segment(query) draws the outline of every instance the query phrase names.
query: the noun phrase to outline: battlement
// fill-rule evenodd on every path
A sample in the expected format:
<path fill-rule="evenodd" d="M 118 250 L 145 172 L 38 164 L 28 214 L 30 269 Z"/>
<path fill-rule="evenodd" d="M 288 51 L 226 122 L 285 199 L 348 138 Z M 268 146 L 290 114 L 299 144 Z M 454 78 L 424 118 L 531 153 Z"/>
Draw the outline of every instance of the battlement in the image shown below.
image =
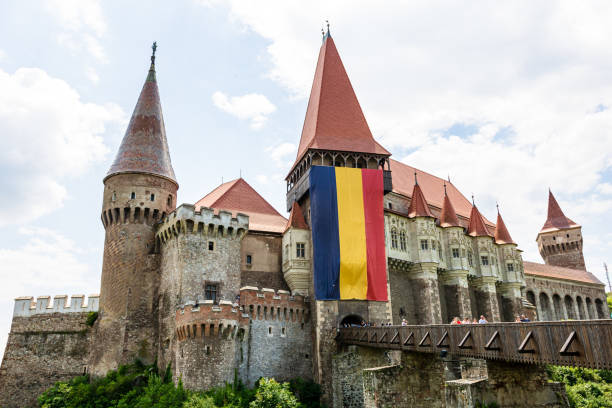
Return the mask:
<path fill-rule="evenodd" d="M 91 295 L 87 298 L 83 295 L 72 295 L 70 298 L 66 295 L 57 295 L 53 297 L 53 304 L 50 303 L 51 296 L 39 296 L 35 301 L 33 297 L 19 297 L 15 299 L 14 311 L 13 316 L 23 317 L 27 317 L 40 314 L 63 313 L 78 313 L 94 311 L 98 311 L 99 305 L 99 295 Z"/>
<path fill-rule="evenodd" d="M 202 234 L 206 236 L 225 237 L 242 237 L 249 227 L 249 218 L 246 214 L 239 213 L 233 218 L 231 212 L 220 210 L 216 215 L 213 209 L 204 207 L 200 208 L 200 211 L 196 211 L 194 205 L 188 204 L 183 204 L 174 211 L 164 218 L 158 226 L 156 236 L 158 241 L 165 243 L 172 237 L 184 233 Z"/>
<path fill-rule="evenodd" d="M 190 302 L 177 309 L 175 316 L 177 338 L 181 341 L 191 338 L 212 337 L 233 338 L 242 325 L 248 323 L 249 316 L 243 313 L 238 304 L 227 301 L 221 301 L 215 305 L 211 299 L 197 302 Z"/>
<path fill-rule="evenodd" d="M 291 295 L 289 291 L 281 290 L 275 291 L 274 289 L 264 288 L 260 289 L 256 287 L 248 286 L 240 288 L 240 303 L 243 310 L 248 314 L 251 319 L 258 320 L 282 320 L 296 322 L 308 322 L 310 313 L 309 298 L 299 295 Z"/>

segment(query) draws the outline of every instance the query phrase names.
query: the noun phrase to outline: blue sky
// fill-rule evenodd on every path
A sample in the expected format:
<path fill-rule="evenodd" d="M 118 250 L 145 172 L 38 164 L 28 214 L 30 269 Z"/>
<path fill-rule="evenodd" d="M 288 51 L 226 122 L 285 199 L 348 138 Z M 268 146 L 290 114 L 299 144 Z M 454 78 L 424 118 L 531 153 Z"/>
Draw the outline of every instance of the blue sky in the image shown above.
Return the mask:
<path fill-rule="evenodd" d="M 506 224 L 528 260 L 540 261 L 534 239 L 545 219 L 547 190 L 550 186 L 567 215 L 583 227 L 588 268 L 604 281 L 602 262 L 612 263 L 612 216 L 612 54 L 610 50 L 612 7 L 608 2 L 504 2 L 413 2 L 382 6 L 370 2 L 220 1 L 133 2 L 84 0 L 43 0 L 0 3 L 0 139 L 4 148 L 0 155 L 0 273 L 0 348 L 4 348 L 15 296 L 98 293 L 104 232 L 99 219 L 102 194 L 102 180 L 114 156 L 147 73 L 152 41 L 158 41 L 157 73 L 174 171 L 180 183 L 179 202 L 193 203 L 221 182 L 242 175 L 284 215 L 284 177 L 295 156 L 320 42 L 320 28 L 328 18 L 335 41 L 375 137 L 398 159 L 441 177 L 449 176 L 467 197 L 473 192 L 480 209 L 490 220 L 495 218 L 495 201 L 499 201 Z"/>

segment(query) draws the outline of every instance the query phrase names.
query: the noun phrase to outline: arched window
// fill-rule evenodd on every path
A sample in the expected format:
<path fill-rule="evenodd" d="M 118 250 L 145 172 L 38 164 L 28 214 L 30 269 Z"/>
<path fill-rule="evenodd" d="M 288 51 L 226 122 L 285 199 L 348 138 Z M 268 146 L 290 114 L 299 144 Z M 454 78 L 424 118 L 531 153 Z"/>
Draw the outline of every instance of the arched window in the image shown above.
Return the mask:
<path fill-rule="evenodd" d="M 397 231 L 394 227 L 391 231 L 391 246 L 393 249 L 397 249 L 398 247 L 398 240 Z"/>
<path fill-rule="evenodd" d="M 406 251 L 407 249 L 406 235 L 405 231 L 402 230 L 400 233 L 400 248 L 402 251 Z"/>
<path fill-rule="evenodd" d="M 172 206 L 172 195 L 169 195 L 167 199 L 167 204 L 168 206 Z"/>

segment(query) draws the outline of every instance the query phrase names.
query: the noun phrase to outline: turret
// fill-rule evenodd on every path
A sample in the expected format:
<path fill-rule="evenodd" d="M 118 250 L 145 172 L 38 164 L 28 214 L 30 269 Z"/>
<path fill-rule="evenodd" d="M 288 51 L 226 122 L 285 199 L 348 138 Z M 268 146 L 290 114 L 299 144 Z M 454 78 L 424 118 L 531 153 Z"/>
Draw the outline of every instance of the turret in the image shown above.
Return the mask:
<path fill-rule="evenodd" d="M 105 229 L 105 239 L 100 298 L 100 317 L 97 324 L 97 344 L 92 353 L 93 373 L 102 374 L 120 364 L 131 362 L 135 357 L 147 362 L 155 361 L 156 353 L 156 331 L 157 290 L 159 283 L 159 259 L 155 252 L 155 225 L 175 208 L 178 186 L 170 160 L 155 71 L 155 42 L 149 72 L 116 157 L 105 179 L 101 218 Z"/>
<path fill-rule="evenodd" d="M 283 257 L 282 268 L 285 280 L 293 293 L 308 296 L 311 281 L 310 277 L 311 261 L 311 250 L 310 229 L 306 223 L 301 209 L 297 202 L 293 202 L 291 211 L 287 226 L 283 236 Z"/>
<path fill-rule="evenodd" d="M 538 235 L 536 240 L 540 253 L 546 264 L 569 268 L 586 270 L 583 252 L 583 240 L 581 230 L 581 226 L 565 216 L 551 191 L 549 190 L 548 212 L 546 221 Z"/>

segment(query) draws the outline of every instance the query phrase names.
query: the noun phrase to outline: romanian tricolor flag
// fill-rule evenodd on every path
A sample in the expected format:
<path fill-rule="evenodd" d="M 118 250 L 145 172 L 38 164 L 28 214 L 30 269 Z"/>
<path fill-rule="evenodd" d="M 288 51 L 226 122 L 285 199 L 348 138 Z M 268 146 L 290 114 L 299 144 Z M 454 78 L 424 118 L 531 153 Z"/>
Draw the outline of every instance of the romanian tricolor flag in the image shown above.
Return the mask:
<path fill-rule="evenodd" d="M 387 301 L 386 261 L 384 237 L 383 200 L 383 170 L 319 166 L 313 166 L 310 170 L 310 197 L 312 233 L 314 257 L 314 283 L 316 300 L 357 299 L 383 301 Z"/>

